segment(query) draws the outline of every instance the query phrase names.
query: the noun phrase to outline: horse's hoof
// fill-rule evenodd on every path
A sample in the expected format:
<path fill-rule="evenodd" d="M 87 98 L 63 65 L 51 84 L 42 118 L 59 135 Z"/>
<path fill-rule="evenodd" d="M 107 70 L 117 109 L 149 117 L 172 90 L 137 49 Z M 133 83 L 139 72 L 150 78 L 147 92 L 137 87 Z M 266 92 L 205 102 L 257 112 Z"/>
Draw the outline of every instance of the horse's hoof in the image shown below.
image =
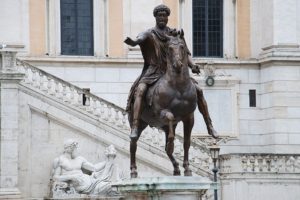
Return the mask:
<path fill-rule="evenodd" d="M 208 129 L 208 134 L 212 136 L 212 137 L 216 139 L 217 138 L 219 137 L 218 133 L 216 131 L 211 124 L 210 126 L 209 124 Z"/>
<path fill-rule="evenodd" d="M 137 171 L 132 171 L 130 175 L 131 175 L 131 178 L 137 178 L 138 174 Z"/>
<path fill-rule="evenodd" d="M 192 171 L 189 169 L 184 171 L 184 176 L 192 176 Z"/>
<path fill-rule="evenodd" d="M 135 140 L 138 138 L 138 132 L 137 128 L 134 128 L 131 130 L 130 139 Z"/>
<path fill-rule="evenodd" d="M 176 176 L 180 176 L 181 175 L 180 170 L 174 170 L 173 175 Z"/>

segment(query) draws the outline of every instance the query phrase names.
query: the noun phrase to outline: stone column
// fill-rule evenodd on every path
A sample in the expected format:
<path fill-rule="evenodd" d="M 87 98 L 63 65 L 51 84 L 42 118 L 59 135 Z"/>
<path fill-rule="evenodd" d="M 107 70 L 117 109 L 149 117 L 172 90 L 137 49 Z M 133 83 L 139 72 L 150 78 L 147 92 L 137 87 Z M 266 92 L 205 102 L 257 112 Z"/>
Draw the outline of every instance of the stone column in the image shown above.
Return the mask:
<path fill-rule="evenodd" d="M 0 199 L 20 199 L 21 197 L 20 192 L 17 187 L 18 185 L 18 142 L 19 122 L 18 111 L 19 107 L 18 84 L 23 78 L 24 74 L 18 72 L 16 66 L 16 56 L 17 50 L 12 48 L 1 48 L 0 51 L 0 111 L 1 115 L 0 122 L 0 137 L 1 135 L 0 144 Z"/>

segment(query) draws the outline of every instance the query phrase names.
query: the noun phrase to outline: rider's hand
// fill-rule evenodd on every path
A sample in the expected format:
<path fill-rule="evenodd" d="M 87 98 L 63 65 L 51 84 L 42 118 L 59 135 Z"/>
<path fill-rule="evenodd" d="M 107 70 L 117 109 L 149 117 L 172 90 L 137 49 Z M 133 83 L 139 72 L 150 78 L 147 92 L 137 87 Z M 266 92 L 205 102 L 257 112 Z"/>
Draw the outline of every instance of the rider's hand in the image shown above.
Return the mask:
<path fill-rule="evenodd" d="M 135 46 L 137 45 L 136 41 L 133 40 L 129 37 L 127 37 L 124 41 L 125 43 L 129 45 L 134 47 Z"/>
<path fill-rule="evenodd" d="M 195 64 L 195 65 L 192 66 L 192 73 L 200 74 L 200 70 L 199 66 Z"/>

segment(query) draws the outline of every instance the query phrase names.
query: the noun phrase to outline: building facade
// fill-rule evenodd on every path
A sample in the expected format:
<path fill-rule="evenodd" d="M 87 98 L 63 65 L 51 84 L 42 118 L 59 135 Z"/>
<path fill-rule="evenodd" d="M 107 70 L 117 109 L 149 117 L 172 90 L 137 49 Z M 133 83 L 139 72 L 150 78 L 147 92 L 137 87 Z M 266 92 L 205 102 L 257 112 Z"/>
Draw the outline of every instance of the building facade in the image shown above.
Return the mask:
<path fill-rule="evenodd" d="M 300 184 L 300 51 L 300 1 L 294 0 L 143 0 L 2 0 L 0 10 L 0 43 L 18 50 L 18 58 L 67 82 L 88 90 L 92 93 L 124 109 L 131 85 L 141 72 L 143 61 L 139 47 L 128 47 L 123 41 L 128 36 L 134 38 L 141 32 L 155 25 L 155 20 L 152 13 L 155 6 L 162 3 L 170 7 L 169 27 L 184 29 L 186 41 L 195 62 L 201 66 L 201 75 L 193 75 L 204 91 L 214 125 L 226 143 L 221 142 L 220 183 L 221 200 L 284 199 L 300 200 L 300 193 L 296 191 Z M 41 197 L 40 193 L 31 188 L 31 194 L 24 185 L 29 185 L 26 168 L 15 171 L 20 181 L 13 182 L 12 187 L 18 185 L 23 196 Z M 201 113 L 197 113 L 193 136 L 196 143 L 201 144 L 208 139 Z M 20 114 L 19 127 L 13 127 L 17 136 L 25 127 L 32 134 L 37 134 L 38 124 L 26 124 L 25 115 Z M 26 159 L 21 150 L 25 150 L 29 146 L 22 146 L 19 140 L 24 137 L 19 135 L 15 141 L 15 145 L 19 146 L 17 163 L 24 165 Z M 46 117 L 34 111 L 32 116 L 46 123 Z M 207 77 L 214 77 L 214 85 L 209 87 L 206 83 Z M 143 168 L 150 171 L 147 175 L 155 174 L 162 175 L 161 171 L 152 172 L 147 164 Z M 85 129 L 82 124 L 76 131 Z M 45 140 L 40 134 L 39 142 Z M 3 155 L 5 160 L 5 150 L 1 149 Z M 15 103 L 15 107 L 25 108 Z M 178 128 L 178 134 L 181 135 L 182 130 Z M 55 136 L 55 142 L 59 140 L 59 136 Z M 1 188 L 5 188 L 4 179 Z M 60 120 L 55 118 L 55 123 Z M 2 100 L 1 105 L 5 105 Z"/>

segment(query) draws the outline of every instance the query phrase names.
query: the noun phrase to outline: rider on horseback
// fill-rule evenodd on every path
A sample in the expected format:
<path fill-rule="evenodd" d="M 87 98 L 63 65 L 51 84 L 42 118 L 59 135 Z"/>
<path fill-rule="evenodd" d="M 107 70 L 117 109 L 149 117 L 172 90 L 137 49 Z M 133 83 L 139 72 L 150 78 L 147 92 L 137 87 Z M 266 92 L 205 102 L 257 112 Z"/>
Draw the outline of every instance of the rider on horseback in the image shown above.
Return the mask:
<path fill-rule="evenodd" d="M 125 43 L 131 46 L 139 45 L 144 59 L 144 66 L 141 74 L 134 83 L 130 91 L 126 109 L 130 116 L 131 130 L 130 138 L 135 139 L 138 137 L 138 127 L 141 114 L 141 110 L 144 96 L 149 86 L 155 83 L 166 71 L 165 67 L 166 65 L 166 55 L 168 50 L 167 46 L 168 36 L 176 36 L 178 33 L 176 29 L 172 29 L 167 26 L 168 21 L 168 17 L 170 14 L 170 9 L 164 5 L 160 5 L 154 8 L 153 14 L 156 19 L 156 26 L 138 35 L 136 40 L 133 40 L 127 36 Z M 198 109 L 202 114 L 207 127 L 208 132 L 212 137 L 217 138 L 218 136 L 212 125 L 212 121 L 210 117 L 202 89 L 198 86 L 197 82 L 193 79 L 197 92 L 197 99 Z M 190 52 L 185 44 L 186 51 L 188 54 L 188 64 L 193 73 L 200 73 L 199 67 L 193 63 Z"/>

